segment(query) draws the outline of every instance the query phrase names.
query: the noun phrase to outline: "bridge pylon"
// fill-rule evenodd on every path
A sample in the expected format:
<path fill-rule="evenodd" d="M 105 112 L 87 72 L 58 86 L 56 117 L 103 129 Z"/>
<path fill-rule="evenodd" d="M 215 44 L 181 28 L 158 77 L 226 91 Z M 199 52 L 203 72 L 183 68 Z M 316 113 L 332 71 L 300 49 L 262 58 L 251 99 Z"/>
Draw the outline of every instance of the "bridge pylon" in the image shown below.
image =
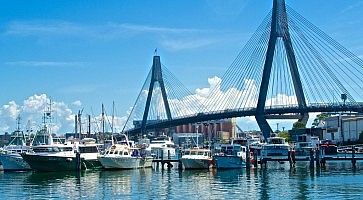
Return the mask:
<path fill-rule="evenodd" d="M 153 58 L 153 61 L 151 79 L 149 87 L 148 94 L 147 98 L 144 112 L 141 126 L 141 130 L 144 134 L 145 133 L 145 129 L 149 112 L 150 108 L 151 98 L 153 93 L 154 85 L 155 87 L 155 82 L 158 82 L 161 90 L 162 97 L 164 104 L 167 118 L 170 120 L 172 119 L 170 108 L 167 98 L 167 95 L 163 79 L 161 66 L 160 57 L 155 55 Z"/>
<path fill-rule="evenodd" d="M 275 52 L 276 44 L 278 39 L 282 40 L 284 45 L 288 62 L 295 93 L 297 101 L 299 108 L 303 110 L 307 107 L 302 85 L 298 69 L 295 55 L 289 31 L 288 21 L 285 3 L 285 0 L 273 0 L 273 6 L 271 24 L 271 28 L 268 46 L 265 58 L 264 66 L 260 88 L 255 118 L 265 138 L 269 137 L 272 130 L 266 119 L 269 118 L 275 118 L 272 116 L 265 115 L 265 107 L 271 72 Z M 297 117 L 299 121 L 306 124 L 308 117 L 308 112 L 301 112 L 303 113 L 298 113 Z M 282 116 L 277 117 L 282 120 L 283 116 Z"/>

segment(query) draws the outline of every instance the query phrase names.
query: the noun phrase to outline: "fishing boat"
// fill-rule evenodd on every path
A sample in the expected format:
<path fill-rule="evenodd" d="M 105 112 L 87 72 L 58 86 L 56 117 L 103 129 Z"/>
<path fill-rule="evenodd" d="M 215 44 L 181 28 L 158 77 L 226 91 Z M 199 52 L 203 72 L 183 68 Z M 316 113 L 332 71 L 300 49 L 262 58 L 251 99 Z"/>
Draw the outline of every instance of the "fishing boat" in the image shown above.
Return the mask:
<path fill-rule="evenodd" d="M 213 163 L 213 160 L 211 155 L 211 151 L 208 149 L 203 149 L 196 147 L 197 148 L 193 148 L 187 149 L 183 151 L 181 159 L 180 159 L 185 169 L 209 169 Z"/>
<path fill-rule="evenodd" d="M 20 116 L 18 116 L 17 121 L 18 126 L 16 131 L 14 133 L 9 144 L 2 149 L 0 153 L 0 163 L 2 163 L 2 169 L 5 171 L 24 171 L 29 170 L 31 169 L 27 162 L 24 161 L 20 154 L 23 153 L 28 152 L 32 152 L 31 147 L 26 145 L 25 136 L 23 132 L 24 131 L 20 131 Z"/>
<path fill-rule="evenodd" d="M 164 159 L 172 158 L 176 156 L 175 144 L 171 140 L 171 138 L 165 135 L 163 135 L 153 139 L 149 145 L 153 157 L 161 159 L 161 158 Z"/>
<path fill-rule="evenodd" d="M 153 157 L 151 156 L 151 152 L 146 149 L 136 147 L 132 146 L 128 139 L 126 135 L 123 134 L 124 140 L 119 143 L 114 144 L 107 149 L 103 155 L 98 156 L 98 159 L 102 165 L 106 169 L 132 169 L 145 168 L 152 167 L 152 163 Z"/>
<path fill-rule="evenodd" d="M 219 169 L 233 169 L 245 167 L 246 156 L 246 152 L 247 148 L 244 146 L 239 145 L 241 144 L 235 144 L 231 143 L 233 144 L 224 144 L 219 147 L 221 148 L 216 149 L 216 152 L 213 157 L 215 161 L 216 168 Z"/>
<path fill-rule="evenodd" d="M 99 151 L 98 146 L 93 138 L 85 138 L 80 141 L 69 141 L 65 144 L 56 144 L 44 145 L 33 147 L 33 152 L 29 153 L 25 153 L 21 154 L 23 158 L 30 166 L 33 170 L 42 171 L 71 171 L 93 169 L 101 168 L 101 164 L 98 160 Z"/>

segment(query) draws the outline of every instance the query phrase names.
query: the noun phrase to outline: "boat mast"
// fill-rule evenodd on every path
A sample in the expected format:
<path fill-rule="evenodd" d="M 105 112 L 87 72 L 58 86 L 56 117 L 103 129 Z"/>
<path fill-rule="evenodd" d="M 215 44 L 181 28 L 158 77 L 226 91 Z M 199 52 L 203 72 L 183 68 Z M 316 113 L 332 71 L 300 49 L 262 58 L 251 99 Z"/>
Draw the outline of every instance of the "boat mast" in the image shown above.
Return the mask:
<path fill-rule="evenodd" d="M 111 132 L 112 142 L 112 146 L 114 144 L 114 140 L 113 136 L 114 132 L 114 115 L 115 105 L 113 100 L 112 118 L 111 127 Z"/>
<path fill-rule="evenodd" d="M 17 123 L 16 138 L 16 145 L 20 145 L 18 143 L 18 139 L 20 131 L 20 118 L 21 120 L 20 113 L 17 118 L 16 117 Z"/>
<path fill-rule="evenodd" d="M 199 127 L 197 124 L 196 131 L 196 145 L 198 149 L 199 147 L 199 140 L 198 137 L 199 139 L 198 132 Z"/>
<path fill-rule="evenodd" d="M 104 105 L 102 102 L 102 115 L 100 116 L 102 116 L 101 120 L 102 126 L 102 134 L 105 139 L 105 116 Z"/>
<path fill-rule="evenodd" d="M 79 132 L 79 140 L 83 139 L 82 138 L 82 123 L 81 118 L 83 110 L 84 109 L 80 110 L 79 110 L 78 114 L 78 118 Z"/>

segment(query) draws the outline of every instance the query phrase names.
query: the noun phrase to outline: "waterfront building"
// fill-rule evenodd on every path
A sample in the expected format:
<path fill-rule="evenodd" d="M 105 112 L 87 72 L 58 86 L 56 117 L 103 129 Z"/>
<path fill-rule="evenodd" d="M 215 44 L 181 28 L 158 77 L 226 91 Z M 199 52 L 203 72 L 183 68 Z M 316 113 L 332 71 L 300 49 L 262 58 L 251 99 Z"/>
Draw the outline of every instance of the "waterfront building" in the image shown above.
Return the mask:
<path fill-rule="evenodd" d="M 330 140 L 336 143 L 353 143 L 358 142 L 360 134 L 363 132 L 363 116 L 361 115 L 335 115 L 337 116 L 332 116 L 327 118 L 324 120 L 323 129 L 323 139 Z"/>

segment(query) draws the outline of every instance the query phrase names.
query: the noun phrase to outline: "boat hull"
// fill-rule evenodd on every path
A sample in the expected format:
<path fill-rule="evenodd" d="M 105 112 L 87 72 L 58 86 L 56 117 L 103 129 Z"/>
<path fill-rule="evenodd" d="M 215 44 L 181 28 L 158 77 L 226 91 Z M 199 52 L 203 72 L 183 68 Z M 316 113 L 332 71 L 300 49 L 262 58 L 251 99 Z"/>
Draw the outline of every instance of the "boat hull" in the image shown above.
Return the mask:
<path fill-rule="evenodd" d="M 220 156 L 216 155 L 218 156 L 214 156 L 216 167 L 218 169 L 234 169 L 241 168 L 245 167 L 245 163 L 241 157 L 235 156 Z"/>
<path fill-rule="evenodd" d="M 212 163 L 212 160 L 210 159 L 199 159 L 185 158 L 181 158 L 181 161 L 185 169 L 209 169 Z"/>
<path fill-rule="evenodd" d="M 6 171 L 22 171 L 31 170 L 31 168 L 26 161 L 24 161 L 20 154 L 1 154 L 0 157 L 0 161 L 2 164 L 3 170 Z"/>
<path fill-rule="evenodd" d="M 31 169 L 38 171 L 74 171 L 78 170 L 78 167 L 77 162 L 75 157 L 71 157 L 51 156 L 47 156 L 31 154 L 22 154 L 23 159 L 30 165 Z M 93 169 L 97 169 L 102 167 L 100 162 L 96 159 L 87 159 L 81 158 L 81 162 L 80 167 L 81 170 Z"/>
<path fill-rule="evenodd" d="M 152 167 L 152 162 L 153 158 L 151 157 L 142 158 L 140 157 L 114 157 L 100 156 L 98 159 L 102 165 L 104 169 L 130 169 L 147 168 Z"/>

